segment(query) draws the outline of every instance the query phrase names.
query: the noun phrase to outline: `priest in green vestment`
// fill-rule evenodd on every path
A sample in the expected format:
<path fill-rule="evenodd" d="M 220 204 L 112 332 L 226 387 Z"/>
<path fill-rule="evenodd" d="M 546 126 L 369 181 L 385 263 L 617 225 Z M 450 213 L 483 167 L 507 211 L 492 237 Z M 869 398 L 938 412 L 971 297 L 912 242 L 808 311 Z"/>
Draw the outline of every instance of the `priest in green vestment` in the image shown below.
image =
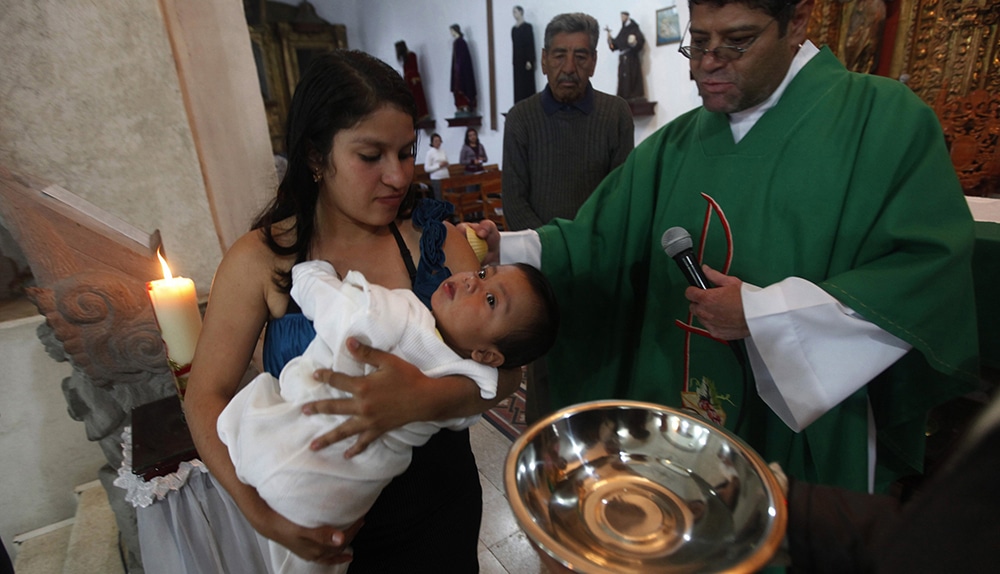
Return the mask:
<path fill-rule="evenodd" d="M 675 119 L 639 145 L 625 163 L 606 178 L 572 221 L 558 219 L 536 230 L 502 234 L 500 259 L 539 263 L 558 294 L 563 319 L 556 348 L 548 355 L 554 408 L 594 399 L 626 398 L 688 408 L 737 432 L 767 460 L 779 462 L 794 478 L 861 490 L 881 490 L 897 477 L 922 469 L 925 419 L 930 408 L 973 388 L 979 373 L 971 266 L 974 227 L 934 113 L 904 85 L 890 79 L 848 72 L 827 48 L 819 49 L 804 38 L 813 0 L 742 1 L 691 0 L 690 40 L 681 44 L 704 105 Z M 661 246 L 661 236 L 671 227 L 684 227 L 714 289 L 694 289 Z M 485 221 L 479 234 L 496 236 Z"/>

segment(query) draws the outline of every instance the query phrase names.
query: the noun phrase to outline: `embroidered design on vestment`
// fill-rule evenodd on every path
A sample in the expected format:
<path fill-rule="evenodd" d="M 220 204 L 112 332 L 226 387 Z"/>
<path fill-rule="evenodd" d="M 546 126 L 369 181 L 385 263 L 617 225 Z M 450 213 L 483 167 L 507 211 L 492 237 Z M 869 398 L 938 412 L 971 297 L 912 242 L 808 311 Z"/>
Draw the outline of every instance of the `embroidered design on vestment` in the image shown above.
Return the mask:
<path fill-rule="evenodd" d="M 689 311 L 685 322 L 675 318 L 675 324 L 685 332 L 684 347 L 684 387 L 681 393 L 681 398 L 683 407 L 694 411 L 719 425 L 725 425 L 726 414 L 722 407 L 723 401 L 733 404 L 728 395 L 720 395 L 715 388 L 715 383 L 706 377 L 692 377 L 690 371 L 691 334 L 696 334 L 726 344 L 727 342 L 712 336 L 708 331 L 693 324 L 693 316 Z M 717 216 L 726 237 L 727 248 L 725 261 L 721 273 L 728 274 L 733 256 L 733 240 L 730 225 L 720 205 L 709 194 L 701 193 L 701 195 L 708 203 L 703 221 L 702 230 L 699 238 L 697 258 L 700 263 L 703 259 L 706 240 L 713 213 Z"/>

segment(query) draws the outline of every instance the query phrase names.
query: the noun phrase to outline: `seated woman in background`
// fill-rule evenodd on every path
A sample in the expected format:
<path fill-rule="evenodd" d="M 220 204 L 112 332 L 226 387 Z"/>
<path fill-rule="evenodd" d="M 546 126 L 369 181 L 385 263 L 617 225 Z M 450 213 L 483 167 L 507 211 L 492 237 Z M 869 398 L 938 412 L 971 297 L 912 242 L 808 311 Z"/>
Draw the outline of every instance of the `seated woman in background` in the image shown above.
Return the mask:
<path fill-rule="evenodd" d="M 483 171 L 483 167 L 487 160 L 487 155 L 483 146 L 478 139 L 478 132 L 473 128 L 469 128 L 466 133 L 464 143 L 460 155 L 460 163 L 465 165 L 465 171 L 471 173 Z"/>

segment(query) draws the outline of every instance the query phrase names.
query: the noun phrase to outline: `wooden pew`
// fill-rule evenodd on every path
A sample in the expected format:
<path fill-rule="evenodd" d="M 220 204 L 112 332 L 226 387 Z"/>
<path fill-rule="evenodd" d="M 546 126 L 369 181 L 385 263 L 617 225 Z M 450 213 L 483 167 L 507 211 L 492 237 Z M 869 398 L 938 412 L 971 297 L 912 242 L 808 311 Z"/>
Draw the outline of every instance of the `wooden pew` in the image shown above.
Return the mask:
<path fill-rule="evenodd" d="M 483 208 L 483 218 L 494 221 L 500 230 L 508 230 L 503 211 L 501 178 L 491 178 L 481 184 L 480 188 L 481 200 Z"/>
<path fill-rule="evenodd" d="M 495 193 L 499 188 L 502 174 L 498 169 L 471 174 L 451 177 L 440 180 L 443 199 L 455 205 L 455 218 L 458 222 L 482 219 L 486 212 L 482 192 L 483 185 Z"/>

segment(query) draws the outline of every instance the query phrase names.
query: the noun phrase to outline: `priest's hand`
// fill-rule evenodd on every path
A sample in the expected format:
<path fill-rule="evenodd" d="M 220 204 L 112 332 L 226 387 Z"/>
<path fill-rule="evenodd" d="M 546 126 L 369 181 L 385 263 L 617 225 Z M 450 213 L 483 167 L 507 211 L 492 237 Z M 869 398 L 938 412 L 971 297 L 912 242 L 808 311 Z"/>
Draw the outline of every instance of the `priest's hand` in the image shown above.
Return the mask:
<path fill-rule="evenodd" d="M 467 227 L 473 229 L 478 237 L 486 241 L 488 247 L 488 251 L 482 262 L 482 266 L 497 265 L 500 261 L 500 232 L 496 225 L 492 220 L 485 219 L 477 223 L 469 222 L 465 222 L 457 224 L 458 228 L 463 230 Z"/>
<path fill-rule="evenodd" d="M 725 275 L 703 264 L 703 270 L 707 278 L 716 287 L 705 290 L 695 287 L 688 287 L 685 291 L 685 296 L 690 302 L 690 311 L 713 337 L 724 340 L 738 340 L 750 336 L 743 309 L 741 290 L 742 280 L 734 276 Z"/>

